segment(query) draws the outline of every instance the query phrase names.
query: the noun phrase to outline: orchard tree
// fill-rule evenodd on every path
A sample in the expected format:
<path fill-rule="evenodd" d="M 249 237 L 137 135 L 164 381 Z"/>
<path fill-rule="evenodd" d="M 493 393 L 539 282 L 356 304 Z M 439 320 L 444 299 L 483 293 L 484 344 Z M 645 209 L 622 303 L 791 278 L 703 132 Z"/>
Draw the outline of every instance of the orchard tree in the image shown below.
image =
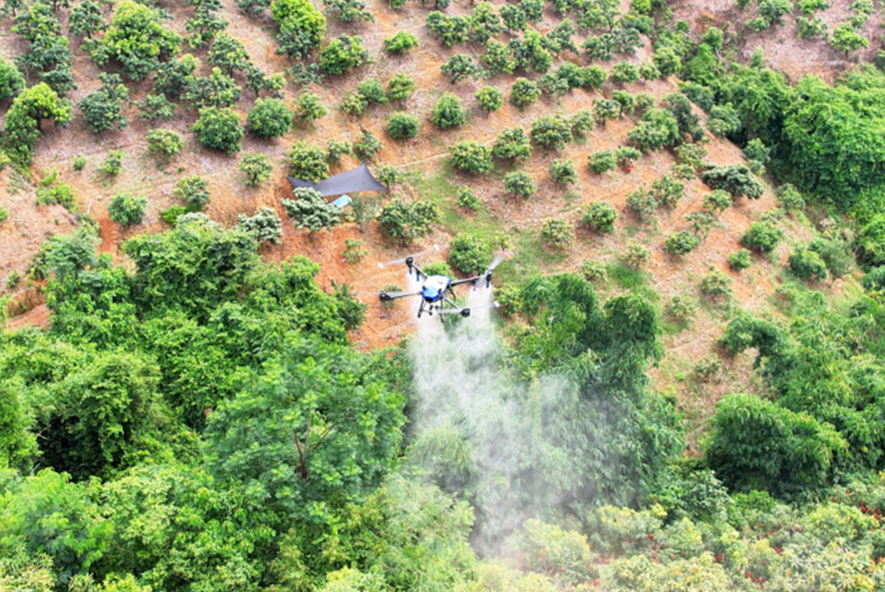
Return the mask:
<path fill-rule="evenodd" d="M 418 40 L 415 35 L 407 31 L 400 31 L 392 37 L 384 40 L 384 45 L 387 52 L 393 54 L 403 54 L 418 46 Z"/>
<path fill-rule="evenodd" d="M 252 62 L 242 42 L 226 32 L 221 31 L 214 38 L 207 54 L 207 62 L 211 65 L 219 68 L 229 76 L 233 76 L 236 71 L 245 71 Z"/>
<path fill-rule="evenodd" d="M 231 107 L 239 101 L 241 94 L 241 88 L 231 77 L 223 73 L 220 68 L 215 67 L 208 77 L 195 77 L 190 79 L 186 92 L 182 95 L 183 99 L 192 103 L 198 108 L 207 107 Z"/>
<path fill-rule="evenodd" d="M 80 0 L 71 10 L 69 20 L 69 27 L 71 32 L 75 35 L 89 39 L 95 34 L 102 31 L 106 28 L 101 7 L 99 3 L 95 0 Z"/>
<path fill-rule="evenodd" d="M 536 186 L 530 174 L 523 171 L 513 171 L 505 175 L 503 182 L 505 191 L 509 194 L 524 199 L 528 199 L 534 195 L 536 191 Z"/>
<path fill-rule="evenodd" d="M 397 73 L 387 82 L 387 93 L 390 100 L 397 100 L 404 101 L 411 97 L 416 88 L 415 82 L 408 74 L 402 73 Z"/>
<path fill-rule="evenodd" d="M 522 109 L 535 103 L 541 96 L 541 91 L 536 83 L 525 78 L 521 77 L 516 79 L 511 87 L 509 102 L 518 108 Z"/>
<path fill-rule="evenodd" d="M 521 127 L 503 130 L 496 139 L 492 147 L 492 155 L 496 158 L 504 160 L 527 159 L 531 156 L 531 145 L 528 137 Z"/>
<path fill-rule="evenodd" d="M 759 199 L 763 193 L 763 186 L 745 165 L 725 165 L 716 166 L 702 174 L 701 179 L 709 188 L 725 190 L 734 198 L 745 196 L 754 200 Z"/>
<path fill-rule="evenodd" d="M 317 146 L 312 146 L 302 142 L 296 142 L 286 154 L 290 164 L 291 173 L 294 177 L 310 181 L 315 183 L 323 179 L 328 176 L 329 168 L 326 157 L 328 157 L 323 149 Z"/>
<path fill-rule="evenodd" d="M 612 232 L 618 216 L 617 212 L 611 204 L 604 202 L 595 202 L 586 208 L 583 217 L 584 224 L 590 229 L 597 232 Z"/>
<path fill-rule="evenodd" d="M 241 141 L 244 135 L 244 130 L 240 123 L 240 117 L 238 113 L 228 108 L 207 107 L 199 110 L 200 117 L 191 128 L 197 135 L 200 143 L 207 148 L 233 154 L 241 150 Z"/>
<path fill-rule="evenodd" d="M 479 43 L 483 44 L 490 39 L 498 35 L 503 30 L 501 18 L 495 10 L 494 6 L 487 2 L 480 2 L 474 7 L 469 19 L 470 33 L 471 39 Z"/>
<path fill-rule="evenodd" d="M 387 124 L 387 129 L 388 133 L 392 138 L 400 140 L 413 138 L 417 137 L 419 129 L 419 123 L 418 118 L 413 115 L 408 114 L 404 112 L 395 112 L 389 118 Z"/>
<path fill-rule="evenodd" d="M 154 92 L 162 94 L 173 99 L 178 97 L 189 88 L 194 78 L 194 74 L 201 64 L 200 60 L 191 54 L 184 54 L 178 58 L 161 64 L 157 67 L 154 73 Z"/>
<path fill-rule="evenodd" d="M 176 54 L 179 50 L 180 38 L 174 31 L 162 24 L 159 12 L 144 5 L 130 0 L 121 0 L 116 4 L 111 23 L 102 39 L 92 51 L 92 59 L 101 67 L 111 60 L 120 64 L 120 74 L 131 80 L 141 80 L 157 68 L 161 61 Z"/>
<path fill-rule="evenodd" d="M 40 83 L 21 92 L 15 99 L 7 112 L 4 130 L 7 153 L 13 161 L 23 165 L 29 165 L 33 159 L 32 151 L 40 135 L 40 122 L 44 119 L 52 119 L 56 125 L 63 128 L 72 118 L 72 107 L 69 101 L 61 98 L 45 83 Z"/>
<path fill-rule="evenodd" d="M 0 58 L 0 101 L 14 99 L 24 89 L 25 85 L 24 77 L 15 65 L 8 62 Z"/>
<path fill-rule="evenodd" d="M 163 129 L 154 129 L 147 134 L 148 148 L 150 152 L 159 156 L 162 162 L 167 162 L 173 156 L 181 152 L 184 147 L 184 142 L 180 135 L 175 131 Z"/>
<path fill-rule="evenodd" d="M 385 234 L 403 246 L 407 246 L 416 239 L 428 235 L 431 231 L 431 226 L 439 221 L 440 215 L 438 208 L 433 202 L 422 200 L 408 203 L 400 200 L 393 200 L 382 208 L 377 217 L 380 225 Z"/>
<path fill-rule="evenodd" d="M 274 244 L 279 244 L 282 236 L 281 220 L 274 209 L 266 207 L 262 207 L 251 217 L 241 213 L 238 217 L 238 227 L 245 232 L 254 238 L 259 244 L 267 242 Z"/>
<path fill-rule="evenodd" d="M 552 162 L 549 168 L 549 172 L 553 181 L 562 186 L 566 186 L 576 184 L 578 179 L 574 164 L 571 160 L 565 159 L 557 159 Z"/>
<path fill-rule="evenodd" d="M 127 88 L 122 82 L 119 75 L 101 72 L 98 76 L 102 83 L 100 89 L 86 96 L 79 104 L 79 108 L 83 112 L 85 120 L 94 134 L 98 134 L 105 130 L 125 128 L 128 124 L 127 118 L 121 112 L 121 102 L 127 101 L 129 97 Z"/>
<path fill-rule="evenodd" d="M 628 134 L 628 142 L 643 152 L 653 151 L 674 145 L 680 141 L 679 124 L 672 114 L 666 110 L 653 108 L 648 110 L 634 128 Z"/>
<path fill-rule="evenodd" d="M 492 171 L 494 167 L 491 156 L 491 152 L 490 148 L 476 141 L 464 141 L 450 146 L 451 160 L 453 166 L 458 170 L 473 174 L 483 174 Z"/>
<path fill-rule="evenodd" d="M 127 226 L 139 224 L 142 222 L 146 210 L 147 202 L 144 196 L 122 193 L 116 195 L 112 200 L 108 206 L 108 210 L 111 220 Z"/>
<path fill-rule="evenodd" d="M 431 120 L 435 125 L 441 129 L 447 129 L 453 127 L 459 127 L 465 123 L 466 119 L 466 113 L 460 98 L 451 93 L 444 93 L 434 107 L 431 116 Z"/>
<path fill-rule="evenodd" d="M 293 193 L 295 200 L 283 199 L 282 204 L 288 217 L 293 219 L 296 228 L 305 229 L 312 233 L 318 232 L 324 228 L 331 229 L 339 224 L 341 211 L 338 207 L 326 201 L 317 190 L 310 188 L 294 188 Z"/>
<path fill-rule="evenodd" d="M 474 96 L 482 110 L 486 112 L 491 112 L 499 110 L 503 106 L 504 98 L 503 92 L 495 86 L 486 86 L 476 92 Z"/>
<path fill-rule="evenodd" d="M 533 122 L 530 132 L 532 141 L 545 148 L 553 150 L 561 150 L 565 145 L 573 140 L 570 123 L 564 116 L 558 115 L 543 116 L 537 119 Z"/>
<path fill-rule="evenodd" d="M 179 180 L 173 190 L 173 196 L 184 203 L 190 211 L 197 211 L 202 210 L 204 206 L 208 204 L 210 200 L 210 193 L 208 189 L 208 179 L 197 175 L 186 177 Z"/>
<path fill-rule="evenodd" d="M 268 158 L 264 154 L 251 152 L 244 154 L 239 164 L 239 168 L 242 175 L 242 180 L 245 185 L 249 187 L 255 187 L 259 185 L 270 178 L 273 167 Z"/>
<path fill-rule="evenodd" d="M 457 54 L 441 66 L 441 73 L 448 78 L 452 84 L 471 77 L 478 81 L 486 77 L 486 73 L 480 66 L 476 65 L 471 57 L 465 54 Z"/>
<path fill-rule="evenodd" d="M 321 70 L 326 73 L 340 76 L 349 70 L 360 66 L 365 63 L 368 58 L 368 52 L 363 48 L 361 38 L 357 36 L 349 36 L 343 35 L 333 40 L 319 52 L 318 63 Z"/>
<path fill-rule="evenodd" d="M 267 99 L 258 99 L 247 115 L 247 126 L 254 133 L 264 139 L 279 138 L 286 134 L 291 127 L 293 119 L 292 113 L 282 100 L 271 98 Z"/>
<path fill-rule="evenodd" d="M 277 37 L 280 45 L 277 53 L 282 53 L 297 59 L 304 59 L 315 49 L 319 46 L 326 32 L 326 19 L 313 5 L 310 0 L 274 0 L 271 5 L 271 12 L 273 17 L 281 26 Z"/>
<path fill-rule="evenodd" d="M 295 100 L 294 112 L 294 116 L 296 120 L 302 123 L 307 123 L 315 121 L 325 116 L 327 111 L 316 94 L 304 89 Z"/>

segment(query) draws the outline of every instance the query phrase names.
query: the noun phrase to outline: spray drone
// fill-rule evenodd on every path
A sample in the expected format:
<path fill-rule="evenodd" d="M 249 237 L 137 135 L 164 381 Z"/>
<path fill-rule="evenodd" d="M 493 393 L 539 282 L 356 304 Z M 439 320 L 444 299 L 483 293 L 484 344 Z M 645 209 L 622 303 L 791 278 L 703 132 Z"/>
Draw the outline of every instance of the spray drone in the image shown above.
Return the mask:
<path fill-rule="evenodd" d="M 414 259 L 431 251 L 425 251 L 405 258 L 379 264 L 379 267 L 400 263 L 406 263 L 410 277 L 414 272 L 416 279 L 423 281 L 420 290 L 416 292 L 379 292 L 379 298 L 381 302 L 389 302 L 397 299 L 416 296 L 421 296 L 421 300 L 417 315 L 419 319 L 425 312 L 429 315 L 437 314 L 443 317 L 450 314 L 459 314 L 463 317 L 470 317 L 471 309 L 457 305 L 450 297 L 454 297 L 453 287 L 470 283 L 475 288 L 480 287 L 484 280 L 486 289 L 490 287 L 492 278 L 492 271 L 505 259 L 505 254 L 501 253 L 497 254 L 488 267 L 482 274 L 459 280 L 453 280 L 450 276 L 440 275 L 428 275 L 415 263 Z M 493 302 L 491 306 L 498 307 L 497 302 Z"/>

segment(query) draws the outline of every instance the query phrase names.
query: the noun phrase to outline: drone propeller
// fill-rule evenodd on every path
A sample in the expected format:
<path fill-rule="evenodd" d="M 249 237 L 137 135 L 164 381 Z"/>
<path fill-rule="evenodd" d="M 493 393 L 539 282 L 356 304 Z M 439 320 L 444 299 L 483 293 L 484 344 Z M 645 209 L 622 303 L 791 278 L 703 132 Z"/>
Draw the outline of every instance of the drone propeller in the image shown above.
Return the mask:
<path fill-rule="evenodd" d="M 505 260 L 507 254 L 503 252 L 499 252 L 493 259 L 486 270 L 473 284 L 475 288 L 477 284 L 481 279 L 485 279 L 486 284 L 485 287 L 489 289 L 493 270 Z"/>
<path fill-rule="evenodd" d="M 378 264 L 379 268 L 384 268 L 384 267 L 396 264 L 404 263 L 410 258 L 414 259 L 421 256 L 440 250 L 439 245 L 434 245 L 433 248 L 401 258 L 393 260 Z"/>

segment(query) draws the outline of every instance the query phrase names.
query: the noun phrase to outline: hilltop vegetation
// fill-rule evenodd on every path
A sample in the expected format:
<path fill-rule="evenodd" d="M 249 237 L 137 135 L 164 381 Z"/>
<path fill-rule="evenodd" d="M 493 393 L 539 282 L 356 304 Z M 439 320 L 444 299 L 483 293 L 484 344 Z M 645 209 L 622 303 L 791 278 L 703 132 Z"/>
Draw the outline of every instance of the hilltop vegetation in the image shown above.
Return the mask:
<path fill-rule="evenodd" d="M 885 340 L 885 82 L 880 7 L 872 2 L 761 1 L 707 6 L 659 1 L 570 0 L 472 3 L 344 0 L 299 0 L 56 2 L 4 0 L 0 57 L 2 293 L 0 315 L 10 328 L 0 336 L 0 589 L 71 591 L 436 591 L 879 590 L 885 546 Z M 495 274 L 499 340 L 482 361 L 466 350 L 449 353 L 484 382 L 459 386 L 501 397 L 483 420 L 455 415 L 427 430 L 409 313 L 403 304 L 360 301 L 362 293 L 404 290 L 401 270 L 377 275 L 375 263 L 447 244 L 446 261 L 426 261 L 435 274 L 480 273 L 500 249 L 511 255 Z M 315 181 L 367 161 L 390 193 L 358 195 L 343 212 L 312 189 L 282 190 L 284 174 Z M 455 319 L 444 327 L 454 340 L 465 327 Z M 799 69 L 783 50 L 812 57 Z"/>

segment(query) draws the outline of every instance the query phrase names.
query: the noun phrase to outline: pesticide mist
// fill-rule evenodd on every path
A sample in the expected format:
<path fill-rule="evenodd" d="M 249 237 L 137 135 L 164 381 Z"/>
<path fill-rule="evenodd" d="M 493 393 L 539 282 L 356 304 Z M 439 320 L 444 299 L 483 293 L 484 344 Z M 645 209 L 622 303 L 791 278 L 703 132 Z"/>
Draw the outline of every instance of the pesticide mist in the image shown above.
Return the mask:
<path fill-rule="evenodd" d="M 491 316 L 494 312 L 492 288 L 471 289 L 466 306 L 473 311 L 468 319 L 455 318 L 447 329 L 437 316 L 420 318 L 417 334 L 409 349 L 414 369 L 415 386 L 419 401 L 414 423 L 416 456 L 443 489 L 464 494 L 474 506 L 477 519 L 473 542 L 479 552 L 487 554 L 499 551 L 503 540 L 529 518 L 556 504 L 558 500 L 549 498 L 553 489 L 542 483 L 533 483 L 532 471 L 526 471 L 539 451 L 540 441 L 533 441 L 524 390 L 501 369 L 503 350 L 497 338 Z M 569 388 L 563 380 L 545 379 L 541 390 Z"/>

